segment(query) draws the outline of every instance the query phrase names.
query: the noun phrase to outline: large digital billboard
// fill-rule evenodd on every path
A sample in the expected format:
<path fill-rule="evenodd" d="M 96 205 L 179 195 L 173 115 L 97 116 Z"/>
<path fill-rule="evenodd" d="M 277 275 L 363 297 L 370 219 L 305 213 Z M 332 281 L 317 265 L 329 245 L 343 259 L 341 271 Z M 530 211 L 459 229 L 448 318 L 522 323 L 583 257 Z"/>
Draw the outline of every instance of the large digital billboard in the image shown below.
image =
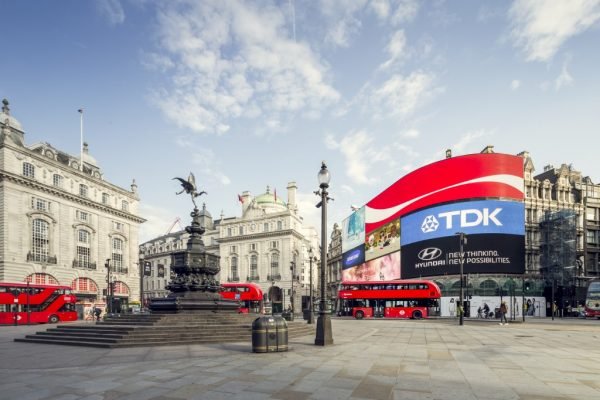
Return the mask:
<path fill-rule="evenodd" d="M 349 217 L 342 221 L 342 252 L 344 253 L 357 247 L 364 244 L 365 238 L 365 207 L 362 207 L 351 214 Z"/>
<path fill-rule="evenodd" d="M 422 167 L 404 176 L 366 204 L 365 217 L 365 230 L 367 235 L 376 229 L 392 220 L 403 216 L 411 212 L 440 204 L 464 200 L 482 198 L 498 198 L 522 201 L 524 197 L 523 168 L 523 157 L 494 153 L 486 154 L 473 154 L 445 159 Z"/>
<path fill-rule="evenodd" d="M 343 222 L 342 247 L 345 259 L 342 273 L 344 281 L 369 280 L 403 279 L 459 273 L 460 263 L 458 231 L 467 234 L 468 243 L 464 250 L 464 273 L 524 273 L 524 204 L 523 157 L 496 153 L 481 153 L 449 158 L 422 167 L 404 176 L 371 200 L 363 207 Z M 359 241 L 362 236 L 365 263 L 356 264 L 363 255 L 355 251 L 360 245 Z M 361 218 L 364 222 L 364 228 L 359 228 Z"/>
<path fill-rule="evenodd" d="M 467 243 L 463 248 L 464 257 L 463 262 L 463 273 L 483 273 L 520 274 L 524 273 L 524 236 L 520 235 L 492 234 L 467 235 Z M 432 276 L 460 274 L 460 249 L 459 236 L 455 235 L 412 243 L 402 247 L 402 278 L 406 279 Z"/>
<path fill-rule="evenodd" d="M 365 260 L 368 261 L 382 256 L 389 253 L 395 252 L 400 250 L 400 219 L 395 219 L 382 226 L 366 235 L 364 248 L 365 252 Z"/>
<path fill-rule="evenodd" d="M 511 201 L 484 200 L 482 201 L 474 201 L 454 203 L 435 207 L 431 207 L 421 211 L 409 214 L 401 219 L 402 231 L 401 245 L 404 246 L 415 242 L 453 235 L 460 231 L 468 235 L 491 233 L 500 233 L 514 235 L 524 235 L 524 203 Z"/>
<path fill-rule="evenodd" d="M 342 270 L 342 280 L 347 282 L 350 281 L 383 281 L 396 279 L 400 278 L 400 252 L 394 252 L 378 258 L 374 259 L 353 267 Z"/>

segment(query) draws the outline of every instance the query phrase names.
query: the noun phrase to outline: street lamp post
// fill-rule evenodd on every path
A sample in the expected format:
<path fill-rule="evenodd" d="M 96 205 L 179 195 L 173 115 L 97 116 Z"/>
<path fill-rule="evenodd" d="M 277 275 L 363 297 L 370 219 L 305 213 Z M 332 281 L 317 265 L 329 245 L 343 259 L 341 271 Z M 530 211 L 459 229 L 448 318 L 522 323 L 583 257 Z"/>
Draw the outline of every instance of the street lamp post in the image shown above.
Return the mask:
<path fill-rule="evenodd" d="M 110 259 L 107 259 L 105 265 L 105 266 L 107 270 L 107 276 L 106 280 L 107 282 L 106 303 L 107 307 L 107 311 L 109 314 L 112 313 L 112 304 L 111 291 L 112 287 L 111 276 L 110 263 Z"/>
<path fill-rule="evenodd" d="M 290 301 L 292 318 L 293 318 L 294 312 L 294 292 L 295 266 L 295 262 L 291 261 L 290 267 L 291 273 L 291 292 Z"/>
<path fill-rule="evenodd" d="M 275 281 L 274 278 L 271 282 L 272 284 L 270 292 L 271 311 L 271 314 L 274 315 L 274 303 L 273 299 L 274 293 L 274 285 Z"/>
<path fill-rule="evenodd" d="M 309 250 L 309 286 L 310 290 L 309 297 L 309 314 L 307 323 L 309 324 L 313 324 L 314 322 L 313 297 L 313 253 L 312 246 Z"/>
<path fill-rule="evenodd" d="M 321 233 L 321 259 L 320 282 L 320 306 L 316 332 L 315 345 L 325 346 L 333 344 L 333 340 L 331 324 L 331 320 L 327 306 L 325 296 L 325 270 L 327 263 L 327 201 L 332 199 L 328 197 L 327 189 L 329 186 L 330 174 L 324 161 L 318 174 L 318 179 L 320 190 L 315 191 L 315 194 L 321 197 L 321 201 L 315 207 L 321 207 L 321 222 L 322 226 Z"/>
<path fill-rule="evenodd" d="M 455 233 L 459 236 L 460 244 L 459 254 L 460 266 L 460 285 L 459 308 L 459 325 L 463 326 L 464 322 L 464 289 L 463 278 L 464 256 L 464 244 L 466 244 L 466 236 L 464 232 L 460 232 Z"/>

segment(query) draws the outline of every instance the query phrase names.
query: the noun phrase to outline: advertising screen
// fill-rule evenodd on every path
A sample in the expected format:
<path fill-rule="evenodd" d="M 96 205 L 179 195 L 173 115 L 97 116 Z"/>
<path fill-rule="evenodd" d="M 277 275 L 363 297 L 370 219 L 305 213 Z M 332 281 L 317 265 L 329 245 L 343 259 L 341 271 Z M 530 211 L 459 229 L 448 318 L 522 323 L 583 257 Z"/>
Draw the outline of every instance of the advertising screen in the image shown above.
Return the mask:
<path fill-rule="evenodd" d="M 523 188 L 523 157 L 496 153 L 486 154 L 473 154 L 445 159 L 422 167 L 404 176 L 366 204 L 365 221 L 365 230 L 367 235 L 382 226 L 393 220 L 404 216 L 411 212 L 444 203 L 477 198 L 500 198 L 510 200 L 522 201 L 524 197 Z"/>
<path fill-rule="evenodd" d="M 342 269 L 345 269 L 361 264 L 365 262 L 365 256 L 364 245 L 360 245 L 360 246 L 347 252 L 342 254 Z"/>
<path fill-rule="evenodd" d="M 349 217 L 342 221 L 342 253 L 346 252 L 359 246 L 364 245 L 365 237 L 365 207 L 363 207 L 352 213 Z"/>
<path fill-rule="evenodd" d="M 365 259 L 368 261 L 390 253 L 400 251 L 400 219 L 396 219 L 391 221 L 367 235 L 366 236 L 364 248 L 365 248 Z"/>
<path fill-rule="evenodd" d="M 483 200 L 454 203 L 435 207 L 431 207 L 421 211 L 413 213 L 402 218 L 402 235 L 401 244 L 404 246 L 415 242 L 454 235 L 458 232 L 462 232 L 468 235 L 492 233 L 499 233 L 511 235 L 524 235 L 524 203 L 511 201 Z"/>
<path fill-rule="evenodd" d="M 371 260 L 356 266 L 342 270 L 342 281 L 380 281 L 398 279 L 400 278 L 400 252 L 394 252 L 376 259 Z"/>
<path fill-rule="evenodd" d="M 496 234 L 476 234 L 467 236 L 467 242 L 463 247 L 464 256 L 463 265 L 463 273 L 485 273 L 518 274 L 524 273 L 524 235 Z M 460 274 L 460 244 L 458 235 L 454 235 L 412 243 L 402 247 L 402 278 L 405 279 L 444 275 Z"/>

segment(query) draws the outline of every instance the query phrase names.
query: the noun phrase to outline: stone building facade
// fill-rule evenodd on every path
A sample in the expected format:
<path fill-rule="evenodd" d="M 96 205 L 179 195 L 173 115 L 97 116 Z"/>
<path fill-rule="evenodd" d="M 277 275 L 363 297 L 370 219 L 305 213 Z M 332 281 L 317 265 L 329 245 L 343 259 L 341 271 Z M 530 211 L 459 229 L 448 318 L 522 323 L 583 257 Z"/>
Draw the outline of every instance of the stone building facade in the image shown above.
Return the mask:
<path fill-rule="evenodd" d="M 105 180 L 101 170 L 85 144 L 81 156 L 72 156 L 46 143 L 25 145 L 25 133 L 21 125 L 10 113 L 8 101 L 4 100 L 0 118 L 0 281 L 57 284 L 71 286 L 81 304 L 104 303 L 108 272 L 105 266 L 108 260 L 115 297 L 120 307 L 139 299 L 138 230 L 144 219 L 137 215 L 139 199 L 135 181 L 128 191 Z"/>

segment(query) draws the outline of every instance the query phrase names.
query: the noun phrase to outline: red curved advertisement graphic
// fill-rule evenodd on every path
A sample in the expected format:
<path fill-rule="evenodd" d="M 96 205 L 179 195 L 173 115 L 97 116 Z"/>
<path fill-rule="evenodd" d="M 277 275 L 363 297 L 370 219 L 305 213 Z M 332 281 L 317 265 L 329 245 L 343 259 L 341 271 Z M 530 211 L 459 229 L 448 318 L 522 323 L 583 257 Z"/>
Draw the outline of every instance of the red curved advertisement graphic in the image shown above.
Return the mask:
<path fill-rule="evenodd" d="M 410 212 L 440 203 L 477 198 L 498 198 L 523 201 L 524 197 L 523 168 L 523 158 L 519 156 L 494 153 L 484 153 L 461 156 L 447 159 L 427 165 L 404 176 L 366 204 L 365 229 L 367 234 L 392 220 L 400 217 Z"/>

